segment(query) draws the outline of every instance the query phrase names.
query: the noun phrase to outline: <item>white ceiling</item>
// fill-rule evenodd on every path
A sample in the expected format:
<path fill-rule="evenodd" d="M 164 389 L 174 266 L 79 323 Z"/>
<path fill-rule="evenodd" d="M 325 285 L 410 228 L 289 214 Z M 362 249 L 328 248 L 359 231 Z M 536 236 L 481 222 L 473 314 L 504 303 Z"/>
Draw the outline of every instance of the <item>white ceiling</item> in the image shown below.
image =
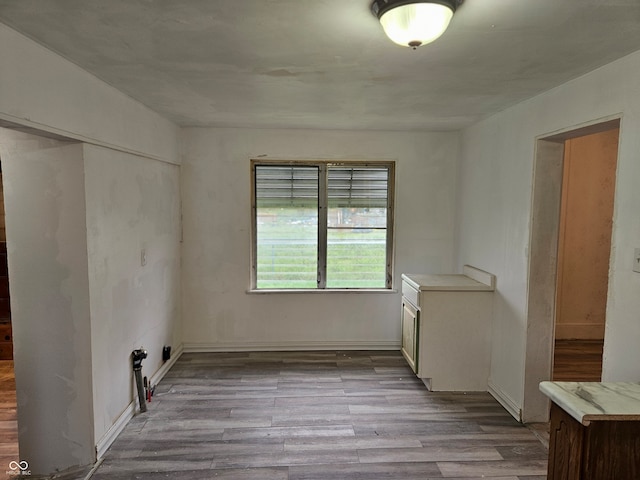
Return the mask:
<path fill-rule="evenodd" d="M 391 43 L 369 10 L 370 0 L 0 0 L 0 21 L 25 34 L 182 126 L 296 127 L 349 129 L 438 130 L 458 129 L 639 49 L 640 45 L 640 0 L 466 0 L 454 17 L 448 31 L 437 41 L 414 51 Z"/>

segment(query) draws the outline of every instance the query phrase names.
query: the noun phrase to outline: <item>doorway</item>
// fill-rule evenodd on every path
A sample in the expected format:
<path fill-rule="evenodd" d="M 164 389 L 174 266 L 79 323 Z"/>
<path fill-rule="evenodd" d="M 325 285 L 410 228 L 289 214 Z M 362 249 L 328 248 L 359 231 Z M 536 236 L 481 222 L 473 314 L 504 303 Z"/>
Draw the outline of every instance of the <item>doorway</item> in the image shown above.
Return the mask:
<path fill-rule="evenodd" d="M 13 357 L 13 348 L 10 301 L 5 227 L 4 206 L 4 195 L 2 173 L 2 164 L 0 158 L 0 430 L 2 434 L 0 441 L 0 471 L 12 461 L 19 459 L 18 448 L 17 407 L 16 390 Z"/>
<path fill-rule="evenodd" d="M 601 377 L 611 243 L 613 211 L 619 135 L 618 128 L 564 140 L 564 151 L 557 263 L 554 358 L 552 379 L 559 381 L 600 381 Z"/>
<path fill-rule="evenodd" d="M 539 392 L 539 382 L 552 379 L 554 361 L 555 339 L 557 282 L 559 243 L 561 232 L 561 212 L 565 149 L 567 140 L 620 129 L 620 118 L 609 118 L 596 123 L 546 136 L 537 139 L 534 164 L 529 255 L 527 330 L 525 349 L 525 371 L 523 403 L 521 417 L 525 423 L 548 421 L 549 411 L 549 399 Z M 608 276 L 609 255 L 607 253 L 606 260 Z"/>

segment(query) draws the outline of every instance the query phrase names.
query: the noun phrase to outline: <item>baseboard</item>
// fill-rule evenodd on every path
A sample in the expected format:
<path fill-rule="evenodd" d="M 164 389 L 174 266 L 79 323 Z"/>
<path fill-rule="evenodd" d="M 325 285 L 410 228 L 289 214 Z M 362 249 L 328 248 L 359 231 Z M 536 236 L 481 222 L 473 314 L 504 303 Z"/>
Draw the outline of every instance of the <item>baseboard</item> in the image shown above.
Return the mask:
<path fill-rule="evenodd" d="M 257 351 L 302 351 L 325 350 L 400 350 L 401 345 L 398 341 L 378 342 L 360 342 L 347 341 L 343 342 L 267 342 L 217 343 L 184 343 L 184 353 L 228 352 Z"/>
<path fill-rule="evenodd" d="M 131 401 L 109 429 L 99 440 L 96 445 L 96 457 L 99 461 L 104 455 L 108 449 L 125 427 L 134 416 L 136 406 L 135 401 Z"/>
<path fill-rule="evenodd" d="M 571 340 L 575 339 L 584 340 L 603 340 L 605 328 L 603 324 L 577 323 L 573 323 L 571 324 L 556 324 L 555 329 L 555 340 Z"/>
<path fill-rule="evenodd" d="M 511 414 L 517 421 L 522 423 L 522 410 L 520 406 L 508 395 L 504 392 L 489 379 L 488 386 L 488 392 Z"/>
<path fill-rule="evenodd" d="M 131 401 L 109 429 L 98 441 L 96 445 L 96 459 L 100 461 L 108 449 L 122 431 L 133 417 L 136 411 L 137 397 Z M 164 363 L 150 378 L 151 385 L 157 385 L 162 379 L 179 358 L 185 348 L 181 344 L 172 354 L 170 359 Z"/>
<path fill-rule="evenodd" d="M 176 350 L 171 352 L 171 358 L 162 364 L 162 365 L 149 379 L 151 386 L 158 384 L 175 363 L 177 361 L 184 351 L 184 345 L 180 345 Z"/>

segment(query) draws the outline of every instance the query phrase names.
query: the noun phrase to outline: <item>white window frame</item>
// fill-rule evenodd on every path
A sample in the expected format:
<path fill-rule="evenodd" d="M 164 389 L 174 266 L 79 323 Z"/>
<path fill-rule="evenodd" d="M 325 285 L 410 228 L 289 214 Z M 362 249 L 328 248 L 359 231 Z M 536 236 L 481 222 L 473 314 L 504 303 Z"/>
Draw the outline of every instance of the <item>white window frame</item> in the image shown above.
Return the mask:
<path fill-rule="evenodd" d="M 395 193 L 395 161 L 362 161 L 308 160 L 278 160 L 252 159 L 250 163 L 251 173 L 251 208 L 252 212 L 251 233 L 251 292 L 285 292 L 348 291 L 392 291 L 393 287 L 394 255 L 394 215 Z M 256 166 L 303 166 L 319 168 L 318 228 L 318 254 L 317 265 L 318 279 L 316 288 L 257 289 L 257 212 L 256 189 Z M 329 166 L 385 168 L 388 170 L 387 201 L 386 250 L 385 275 L 385 287 L 377 288 L 326 288 L 327 228 L 327 171 Z"/>

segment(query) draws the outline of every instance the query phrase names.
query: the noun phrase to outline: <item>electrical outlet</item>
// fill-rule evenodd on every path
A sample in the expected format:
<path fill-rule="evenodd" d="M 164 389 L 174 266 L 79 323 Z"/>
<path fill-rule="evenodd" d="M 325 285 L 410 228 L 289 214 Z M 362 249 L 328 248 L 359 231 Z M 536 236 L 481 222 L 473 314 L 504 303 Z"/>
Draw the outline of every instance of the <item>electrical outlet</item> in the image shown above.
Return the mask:
<path fill-rule="evenodd" d="M 634 251 L 634 260 L 633 271 L 636 272 L 640 273 L 640 248 L 636 248 Z"/>

